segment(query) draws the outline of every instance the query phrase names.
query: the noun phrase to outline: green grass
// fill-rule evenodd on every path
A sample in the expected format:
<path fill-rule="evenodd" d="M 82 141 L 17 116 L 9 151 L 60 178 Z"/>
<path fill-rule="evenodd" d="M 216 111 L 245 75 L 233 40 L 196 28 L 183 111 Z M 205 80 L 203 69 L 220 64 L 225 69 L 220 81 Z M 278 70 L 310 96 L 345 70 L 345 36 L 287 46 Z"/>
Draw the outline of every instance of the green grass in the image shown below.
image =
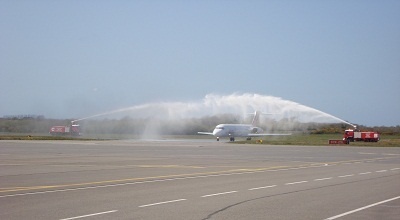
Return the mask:
<path fill-rule="evenodd" d="M 82 137 L 76 136 L 78 137 L 70 136 L 55 136 L 40 134 L 31 135 L 29 134 L 0 134 L 0 140 L 79 140 L 83 141 L 94 140 L 99 140 L 101 139 L 88 138 Z"/>
<path fill-rule="evenodd" d="M 250 141 L 237 141 L 237 143 L 251 143 L 256 144 L 277 145 L 300 145 L 321 146 L 325 146 L 329 145 L 329 140 L 341 140 L 343 135 L 337 134 L 312 134 L 314 135 L 306 134 L 300 134 L 298 135 L 284 136 L 266 137 L 262 138 L 262 143 L 258 142 L 256 138 Z M 400 147 L 400 135 L 382 135 L 380 141 L 376 142 L 350 142 L 349 146 L 363 146 L 386 147 Z"/>
<path fill-rule="evenodd" d="M 20 136 L 16 135 L 18 136 L 0 136 L 0 140 L 79 140 L 83 141 L 94 140 L 99 140 L 97 139 L 91 139 L 74 137 L 70 137 L 64 136 L 66 137 L 61 136 L 57 137 L 58 136 L 29 136 Z"/>
<path fill-rule="evenodd" d="M 270 136 L 261 138 L 263 143 L 259 143 L 257 138 L 254 138 L 250 141 L 242 141 L 239 139 L 234 143 L 243 144 L 252 144 L 275 145 L 293 145 L 316 146 L 328 146 L 328 140 L 342 140 L 342 134 L 295 134 L 297 135 L 283 136 Z M 107 140 L 130 139 L 137 139 L 139 136 L 131 135 L 94 135 L 74 137 L 68 136 L 52 136 L 44 134 L 0 134 L 0 140 L 79 140 L 83 141 L 94 140 Z M 378 142 L 352 142 L 348 145 L 343 146 L 360 146 L 383 147 L 400 147 L 400 135 L 381 135 L 381 140 Z M 196 138 L 201 139 L 205 139 L 214 138 L 198 135 L 181 135 L 177 136 L 163 136 L 157 138 L 166 139 L 192 139 Z"/>

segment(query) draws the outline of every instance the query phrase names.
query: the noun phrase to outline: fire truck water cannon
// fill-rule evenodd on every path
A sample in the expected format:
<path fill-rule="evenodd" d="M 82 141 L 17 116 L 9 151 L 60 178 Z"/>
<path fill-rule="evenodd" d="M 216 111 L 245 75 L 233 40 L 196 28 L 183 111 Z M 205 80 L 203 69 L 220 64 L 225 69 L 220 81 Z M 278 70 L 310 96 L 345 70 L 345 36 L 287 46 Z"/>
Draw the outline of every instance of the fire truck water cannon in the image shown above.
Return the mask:
<path fill-rule="evenodd" d="M 79 124 L 75 124 L 75 121 L 71 121 L 71 125 L 67 126 L 55 126 L 51 127 L 49 133 L 54 136 L 79 136 L 81 135 L 80 130 L 80 126 Z"/>
<path fill-rule="evenodd" d="M 354 126 L 354 129 L 346 129 L 343 137 L 343 141 L 347 141 L 347 143 L 356 141 L 373 142 L 377 142 L 380 140 L 380 136 L 378 132 L 370 131 L 361 131 L 356 127 L 358 126 Z"/>

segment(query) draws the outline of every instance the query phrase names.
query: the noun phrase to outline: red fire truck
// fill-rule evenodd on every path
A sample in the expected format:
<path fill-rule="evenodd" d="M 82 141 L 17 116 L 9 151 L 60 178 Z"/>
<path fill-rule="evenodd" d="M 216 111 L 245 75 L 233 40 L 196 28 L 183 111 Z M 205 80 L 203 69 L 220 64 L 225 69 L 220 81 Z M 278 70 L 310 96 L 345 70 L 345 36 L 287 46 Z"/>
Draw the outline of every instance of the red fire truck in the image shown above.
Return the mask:
<path fill-rule="evenodd" d="M 80 134 L 80 126 L 76 124 L 72 124 L 71 126 L 55 126 L 51 127 L 49 133 L 54 136 L 66 136 L 64 135 L 79 136 Z"/>
<path fill-rule="evenodd" d="M 379 133 L 371 131 L 369 131 L 363 132 L 357 129 L 348 129 L 347 131 L 346 129 L 343 138 L 343 140 L 347 141 L 347 143 L 356 141 L 373 142 L 377 142 L 380 140 L 380 136 Z"/>

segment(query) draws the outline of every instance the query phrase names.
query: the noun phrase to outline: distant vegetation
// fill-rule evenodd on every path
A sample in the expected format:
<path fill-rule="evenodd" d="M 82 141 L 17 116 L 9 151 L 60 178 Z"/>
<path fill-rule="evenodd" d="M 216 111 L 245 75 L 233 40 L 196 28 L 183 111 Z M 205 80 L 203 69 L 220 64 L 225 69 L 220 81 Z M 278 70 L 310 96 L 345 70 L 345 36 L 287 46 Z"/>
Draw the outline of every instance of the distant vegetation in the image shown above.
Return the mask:
<path fill-rule="evenodd" d="M 243 123 L 242 118 L 232 115 L 227 114 L 200 118 L 184 119 L 178 121 L 158 120 L 149 118 L 145 119 L 134 119 L 127 117 L 120 119 L 85 120 L 80 122 L 82 135 L 78 137 L 65 136 L 61 136 L 54 137 L 49 135 L 49 129 L 55 125 L 69 126 L 72 119 L 58 120 L 60 119 L 47 119 L 43 117 L 18 117 L 0 118 L 0 140 L 69 140 L 78 138 L 82 140 L 123 139 L 140 137 L 147 134 L 151 137 L 151 134 L 164 135 L 174 137 L 192 137 L 204 138 L 196 134 L 199 131 L 212 131 L 217 124 L 224 123 Z M 281 121 L 264 121 L 260 124 L 268 125 L 267 132 L 278 132 L 276 133 L 289 132 L 294 134 L 290 136 L 270 137 L 261 138 L 263 144 L 284 145 L 327 145 L 329 139 L 342 139 L 343 131 L 351 126 L 343 124 L 300 123 L 293 120 L 285 120 Z M 395 146 L 400 147 L 400 126 L 388 127 L 383 126 L 379 127 L 374 127 L 358 126 L 362 130 L 370 130 L 379 132 L 382 140 L 377 143 L 354 142 L 349 145 L 353 146 L 385 146 L 383 147 Z M 259 143 L 255 137 L 250 141 L 238 141 L 235 143 Z"/>
<path fill-rule="evenodd" d="M 0 118 L 0 132 L 7 133 L 48 133 L 51 126 L 58 125 L 68 125 L 69 122 L 70 124 L 70 120 L 44 119 L 46 118 L 42 117 L 40 118 Z"/>
<path fill-rule="evenodd" d="M 145 133 L 154 133 L 162 135 L 192 135 L 197 134 L 197 131 L 212 131 L 217 124 L 224 123 L 243 123 L 242 119 L 237 116 L 228 114 L 223 115 L 185 119 L 171 121 L 167 120 L 158 120 L 150 118 L 144 119 L 135 119 L 128 117 L 119 119 L 84 120 L 80 122 L 81 127 L 81 131 L 84 135 L 97 134 L 120 134 L 141 135 Z M 63 125 L 67 126 L 71 124 L 71 119 L 60 120 L 58 119 L 49 119 L 42 116 L 38 117 L 30 117 L 0 118 L 0 133 L 28 133 L 43 134 L 49 132 L 50 127 L 57 125 Z M 288 132 L 300 134 L 342 134 L 344 130 L 351 127 L 344 124 L 299 123 L 294 120 L 289 120 L 285 119 L 280 121 L 263 121 L 261 124 L 269 125 L 266 129 L 267 132 Z M 388 127 L 383 126 L 377 127 L 358 126 L 362 130 L 371 130 L 376 131 L 384 135 L 400 135 L 400 125 L 396 126 Z"/>
<path fill-rule="evenodd" d="M 246 141 L 242 140 L 235 142 L 240 144 L 243 143 L 261 144 L 270 145 L 294 145 L 317 146 L 324 146 L 329 145 L 328 142 L 330 140 L 341 140 L 344 134 L 319 134 L 315 135 L 297 134 L 288 136 L 268 137 L 262 138 L 262 142 L 254 138 L 254 139 L 250 141 Z M 364 141 L 356 142 L 352 142 L 348 145 L 339 145 L 342 146 L 354 146 L 387 147 L 400 147 L 400 135 L 381 135 L 381 140 L 377 142 L 362 142 Z"/>

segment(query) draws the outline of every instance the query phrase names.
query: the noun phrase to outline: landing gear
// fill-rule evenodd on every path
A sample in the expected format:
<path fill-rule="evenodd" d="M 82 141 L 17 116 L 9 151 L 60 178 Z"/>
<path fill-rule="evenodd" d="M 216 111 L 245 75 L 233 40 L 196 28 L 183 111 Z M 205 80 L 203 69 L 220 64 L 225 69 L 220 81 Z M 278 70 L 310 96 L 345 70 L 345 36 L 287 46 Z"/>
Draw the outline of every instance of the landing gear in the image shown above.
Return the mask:
<path fill-rule="evenodd" d="M 219 139 L 221 138 L 217 137 L 217 141 L 221 140 Z"/>
<path fill-rule="evenodd" d="M 230 137 L 230 141 L 233 142 L 235 141 L 235 138 L 234 137 Z"/>
<path fill-rule="evenodd" d="M 247 137 L 247 139 L 245 140 L 250 141 L 251 139 L 251 137 Z"/>

